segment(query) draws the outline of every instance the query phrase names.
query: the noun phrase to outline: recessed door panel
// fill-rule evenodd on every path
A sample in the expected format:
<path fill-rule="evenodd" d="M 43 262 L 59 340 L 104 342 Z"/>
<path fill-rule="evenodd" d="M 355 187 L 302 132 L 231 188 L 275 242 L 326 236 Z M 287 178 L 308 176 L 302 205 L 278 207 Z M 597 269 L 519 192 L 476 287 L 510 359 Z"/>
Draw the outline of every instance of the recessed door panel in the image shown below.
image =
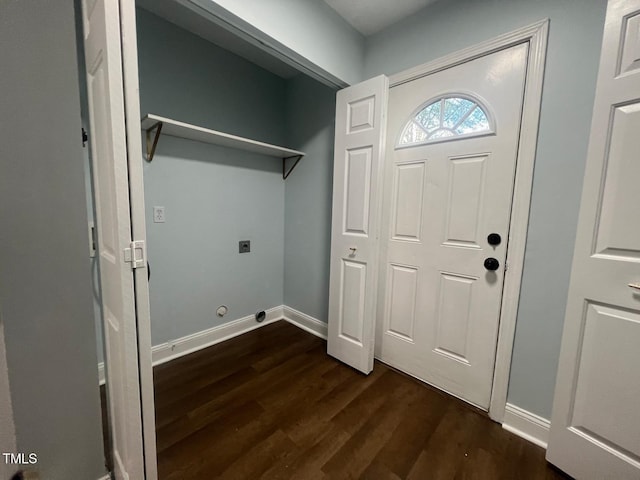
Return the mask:
<path fill-rule="evenodd" d="M 347 134 L 350 134 L 369 130 L 374 128 L 375 96 L 371 96 L 348 104 L 347 125 Z"/>
<path fill-rule="evenodd" d="M 609 444 L 613 449 L 625 451 L 640 461 L 640 410 L 637 406 L 640 399 L 640 375 L 637 370 L 640 363 L 640 312 L 624 310 L 616 307 L 596 304 L 589 304 L 586 310 L 584 329 L 577 375 L 575 399 L 571 427 L 580 431 L 594 441 Z"/>
<path fill-rule="evenodd" d="M 395 178 L 395 190 L 392 226 L 393 224 L 392 239 L 397 240 L 413 241 L 415 242 L 420 241 L 422 222 L 423 203 L 425 168 L 425 162 L 423 162 L 396 165 Z"/>
<path fill-rule="evenodd" d="M 470 318 L 472 314 L 473 296 L 473 288 L 476 278 L 469 277 L 447 273 L 441 273 L 440 277 L 439 298 L 436 320 L 437 330 L 435 337 L 435 351 L 458 361 L 468 363 L 467 356 L 467 346 L 469 334 Z"/>
<path fill-rule="evenodd" d="M 417 268 L 407 266 L 395 265 L 390 265 L 388 272 L 388 294 L 386 318 L 387 332 L 409 341 L 413 341 L 417 298 L 417 292 L 418 272 Z"/>
<path fill-rule="evenodd" d="M 602 199 L 596 249 L 597 254 L 610 256 L 623 257 L 640 261 L 640 229 L 635 222 L 630 220 L 638 217 L 640 202 L 640 162 L 637 157 L 640 149 L 640 103 L 636 103 L 614 109 L 610 145 L 607 160 L 607 171 Z"/>
<path fill-rule="evenodd" d="M 365 301 L 366 283 L 366 264 L 352 261 L 343 261 L 342 266 L 342 282 L 343 290 L 341 298 L 340 313 L 340 334 L 342 337 L 355 342 L 362 346 Z"/>
<path fill-rule="evenodd" d="M 622 52 L 621 59 L 618 71 L 618 75 L 636 71 L 640 68 L 640 15 L 634 15 L 624 20 L 624 39 L 621 46 Z"/>
<path fill-rule="evenodd" d="M 368 235 L 371 174 L 372 146 L 359 149 L 346 151 L 345 172 L 345 201 L 344 205 L 345 213 L 344 217 L 345 221 L 344 229 L 344 233 L 362 236 Z"/>
<path fill-rule="evenodd" d="M 444 244 L 479 248 L 478 229 L 480 222 L 480 216 L 483 212 L 483 197 L 485 170 L 487 155 L 480 156 L 457 158 L 451 158 L 449 166 L 449 179 L 448 202 Z"/>

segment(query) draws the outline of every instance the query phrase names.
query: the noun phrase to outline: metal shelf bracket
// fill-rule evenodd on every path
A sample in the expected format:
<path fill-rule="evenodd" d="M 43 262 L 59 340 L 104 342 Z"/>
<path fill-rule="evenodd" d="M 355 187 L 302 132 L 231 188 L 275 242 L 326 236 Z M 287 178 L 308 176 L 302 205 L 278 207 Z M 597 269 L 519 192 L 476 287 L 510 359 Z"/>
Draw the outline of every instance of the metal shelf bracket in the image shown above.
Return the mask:
<path fill-rule="evenodd" d="M 283 180 L 286 180 L 291 173 L 295 168 L 300 161 L 302 159 L 303 155 L 292 155 L 294 156 L 285 157 L 283 158 L 283 162 L 282 164 L 283 168 L 282 170 Z M 296 159 L 292 166 L 287 170 L 286 167 L 286 161 L 294 158 Z"/>
<path fill-rule="evenodd" d="M 148 162 L 152 162 L 156 149 L 157 145 L 161 132 L 163 124 L 162 122 L 158 122 L 150 128 L 146 130 L 146 159 Z M 156 132 L 153 141 L 151 141 L 151 134 L 154 129 Z"/>

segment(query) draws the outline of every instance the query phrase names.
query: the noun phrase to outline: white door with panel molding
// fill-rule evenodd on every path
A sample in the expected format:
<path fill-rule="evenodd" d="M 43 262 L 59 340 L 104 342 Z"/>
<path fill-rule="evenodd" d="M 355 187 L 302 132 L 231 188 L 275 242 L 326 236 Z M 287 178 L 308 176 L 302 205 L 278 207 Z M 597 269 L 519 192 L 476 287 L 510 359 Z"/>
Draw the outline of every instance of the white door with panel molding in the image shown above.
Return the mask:
<path fill-rule="evenodd" d="M 608 5 L 577 234 L 556 385 L 547 459 L 577 479 L 640 479 L 640 11 L 640 0 L 611 0 Z"/>
<path fill-rule="evenodd" d="M 330 261 L 330 288 L 328 330 L 328 353 L 365 374 L 373 370 L 373 349 L 376 312 L 376 292 L 378 276 L 378 240 L 380 224 L 381 179 L 385 134 L 388 79 L 384 76 L 379 76 L 339 91 L 337 95 L 334 165 L 331 254 Z"/>
<path fill-rule="evenodd" d="M 91 150 L 98 253 L 99 259 L 109 422 L 111 433 L 114 479 L 122 480 L 154 479 L 155 475 L 145 475 L 139 363 L 134 284 L 132 262 L 125 262 L 126 251 L 144 267 L 144 247 L 132 248 L 127 152 L 119 6 L 117 0 L 84 0 L 82 6 Z"/>
<path fill-rule="evenodd" d="M 527 61 L 528 43 L 523 43 L 411 81 L 390 89 L 382 230 L 376 358 L 484 409 L 488 409 L 492 386 L 519 137 Z"/>

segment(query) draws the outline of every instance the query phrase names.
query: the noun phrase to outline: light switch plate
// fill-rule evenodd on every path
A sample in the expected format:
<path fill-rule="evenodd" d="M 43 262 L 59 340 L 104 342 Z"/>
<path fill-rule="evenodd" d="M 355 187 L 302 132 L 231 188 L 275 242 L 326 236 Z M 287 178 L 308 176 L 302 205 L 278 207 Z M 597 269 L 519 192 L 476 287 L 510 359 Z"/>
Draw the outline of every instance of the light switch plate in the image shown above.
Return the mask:
<path fill-rule="evenodd" d="M 154 206 L 153 209 L 153 219 L 154 223 L 165 223 L 165 207 L 163 206 Z"/>

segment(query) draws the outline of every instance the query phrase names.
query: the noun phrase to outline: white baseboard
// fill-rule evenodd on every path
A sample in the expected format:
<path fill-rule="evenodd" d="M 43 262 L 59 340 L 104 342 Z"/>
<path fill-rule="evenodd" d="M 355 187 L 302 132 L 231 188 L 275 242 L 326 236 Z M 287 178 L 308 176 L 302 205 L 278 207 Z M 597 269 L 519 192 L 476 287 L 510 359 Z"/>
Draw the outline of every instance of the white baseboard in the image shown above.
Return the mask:
<path fill-rule="evenodd" d="M 504 429 L 513 433 L 545 449 L 547 448 L 550 425 L 550 421 L 514 405 L 507 403 L 505 409 L 505 413 L 502 425 Z"/>
<path fill-rule="evenodd" d="M 239 319 L 168 342 L 158 345 L 152 347 L 152 364 L 155 366 L 197 351 L 224 341 L 274 322 L 283 318 L 283 306 L 278 306 L 265 311 L 266 317 L 264 321 L 257 323 L 253 314 Z"/>
<path fill-rule="evenodd" d="M 288 322 L 306 331 L 326 340 L 327 338 L 327 323 L 321 321 L 304 313 L 294 309 L 285 305 L 283 308 L 284 319 Z"/>
<path fill-rule="evenodd" d="M 152 364 L 155 366 L 197 351 L 224 341 L 284 318 L 288 322 L 306 331 L 323 339 L 327 339 L 327 324 L 302 312 L 286 306 L 278 306 L 265 311 L 266 319 L 260 323 L 256 322 L 253 315 L 245 317 L 165 343 L 152 347 Z M 100 362 L 98 366 L 99 381 L 100 385 L 105 383 L 104 363 Z"/>

